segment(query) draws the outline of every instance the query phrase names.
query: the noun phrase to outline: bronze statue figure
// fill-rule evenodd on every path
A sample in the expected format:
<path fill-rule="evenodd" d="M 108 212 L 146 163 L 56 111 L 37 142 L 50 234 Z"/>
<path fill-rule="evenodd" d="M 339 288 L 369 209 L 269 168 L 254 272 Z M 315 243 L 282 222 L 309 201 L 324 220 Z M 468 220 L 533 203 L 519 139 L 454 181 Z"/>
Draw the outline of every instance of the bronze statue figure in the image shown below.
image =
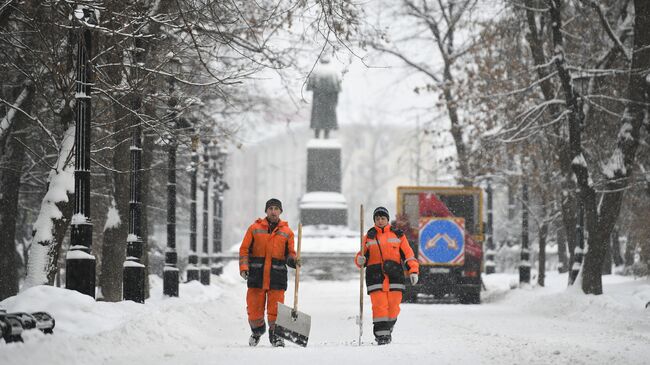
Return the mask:
<path fill-rule="evenodd" d="M 311 90 L 313 94 L 310 128 L 314 129 L 315 134 L 315 138 L 319 138 L 320 130 L 324 130 L 324 138 L 328 139 L 330 130 L 338 128 L 336 112 L 336 108 L 338 101 L 338 94 L 341 89 L 340 85 L 341 81 L 338 72 L 329 65 L 329 58 L 322 56 L 319 67 L 316 67 L 310 76 L 307 85 L 307 90 Z"/>

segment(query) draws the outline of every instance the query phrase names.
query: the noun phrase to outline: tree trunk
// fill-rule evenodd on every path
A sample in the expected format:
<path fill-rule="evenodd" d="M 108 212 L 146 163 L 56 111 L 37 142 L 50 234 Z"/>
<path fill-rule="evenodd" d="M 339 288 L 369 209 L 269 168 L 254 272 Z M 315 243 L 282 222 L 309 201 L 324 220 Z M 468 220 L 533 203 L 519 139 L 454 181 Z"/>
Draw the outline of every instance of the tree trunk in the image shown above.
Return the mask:
<path fill-rule="evenodd" d="M 624 256 L 624 265 L 626 269 L 625 271 L 628 272 L 628 269 L 631 268 L 634 263 L 634 259 L 636 247 L 636 244 L 634 240 L 632 235 L 628 235 L 626 242 L 626 244 Z"/>
<path fill-rule="evenodd" d="M 558 258 L 560 265 L 558 266 L 558 270 L 560 274 L 568 272 L 569 263 L 567 253 L 567 248 L 566 231 L 564 227 L 560 227 L 557 231 Z"/>
<path fill-rule="evenodd" d="M 2 138 L 0 148 L 0 208 L 0 257 L 0 301 L 6 298 L 17 294 L 19 289 L 18 267 L 19 263 L 16 248 L 16 220 L 18 216 L 18 205 L 22 171 L 25 154 L 25 148 L 19 139 L 25 142 L 27 123 L 23 115 L 20 113 L 12 118 L 6 115 L 4 119 L 8 121 L 14 119 L 6 131 L 7 138 Z M 21 102 L 25 111 L 30 112 L 32 101 L 33 91 L 30 87 L 22 89 L 20 96 L 27 92 L 28 100 Z"/>
<path fill-rule="evenodd" d="M 117 302 L 122 300 L 122 287 L 123 265 L 126 255 L 125 249 L 128 224 L 128 218 L 125 214 L 128 210 L 128 195 L 120 197 L 120 194 L 124 194 L 123 189 L 117 189 L 118 184 L 122 183 L 113 176 L 115 190 L 113 194 L 112 200 L 115 204 L 108 210 L 112 210 L 110 214 L 115 214 L 119 219 L 118 223 L 106 226 L 103 233 L 102 260 L 99 282 L 103 299 L 110 302 Z"/>
<path fill-rule="evenodd" d="M 620 245 L 619 232 L 617 228 L 615 228 L 612 233 L 611 239 L 612 243 L 611 245 L 612 249 L 612 256 L 613 262 L 615 266 L 621 266 L 623 263 L 623 259 L 621 256 L 621 250 Z"/>
<path fill-rule="evenodd" d="M 611 158 L 621 162 L 616 169 L 611 172 L 611 176 L 607 176 L 606 190 L 603 194 L 598 215 L 595 210 L 595 197 L 591 196 L 592 214 L 587 213 L 587 220 L 594 220 L 593 225 L 588 223 L 589 231 L 589 249 L 586 254 L 583 269 L 583 291 L 588 294 L 602 294 L 602 281 L 601 274 L 605 253 L 605 249 L 609 242 L 610 236 L 618 217 L 625 189 L 629 184 L 629 180 L 634 170 L 636 154 L 638 148 L 641 128 L 649 112 L 648 104 L 650 91 L 650 87 L 646 81 L 647 72 L 650 68 L 650 3 L 644 0 L 635 0 L 634 41 L 631 69 L 628 86 L 628 97 L 629 103 L 618 134 L 618 144 Z M 634 70 L 645 70 L 640 73 Z"/>
<path fill-rule="evenodd" d="M 611 238 L 611 234 L 610 237 L 607 241 L 605 248 L 606 249 L 605 256 L 603 261 L 602 272 L 603 275 L 611 275 L 612 273 L 612 255 Z"/>
<path fill-rule="evenodd" d="M 24 288 L 45 284 L 52 285 L 58 269 L 58 261 L 62 242 L 69 227 L 74 205 L 74 159 L 73 152 L 75 128 L 74 123 L 70 123 L 62 141 L 56 166 L 50 173 L 47 190 L 42 202 L 38 217 L 34 224 L 32 240 L 29 250 L 29 259 L 27 267 L 27 276 L 25 281 Z M 62 115 L 69 120 L 73 120 L 72 109 L 68 108 Z"/>
<path fill-rule="evenodd" d="M 128 112 L 115 105 L 114 112 L 117 121 L 113 124 L 113 140 L 116 146 L 113 152 L 112 166 L 115 170 L 112 175 L 113 184 L 112 199 L 115 203 L 113 214 L 118 214 L 120 224 L 107 225 L 104 230 L 100 279 L 101 290 L 105 301 L 113 302 L 122 301 L 123 266 L 126 256 L 126 241 L 128 233 L 129 211 L 129 176 L 128 172 L 130 168 L 130 135 L 128 127 Z"/>
<path fill-rule="evenodd" d="M 548 231 L 548 224 L 545 220 L 539 229 L 538 234 L 539 245 L 538 272 L 538 284 L 543 287 L 545 284 L 546 257 L 546 242 Z"/>
<path fill-rule="evenodd" d="M 142 204 L 142 238 L 144 247 L 142 261 L 146 268 L 145 277 L 145 298 L 150 298 L 150 287 L 148 277 L 150 272 L 149 255 L 150 251 L 149 232 L 150 225 L 148 211 L 148 206 L 151 201 L 151 183 L 153 156 L 155 147 L 154 136 L 149 135 L 143 130 L 142 179 L 142 188 L 141 192 Z M 145 108 L 148 115 L 155 115 L 155 110 L 151 104 L 147 103 Z"/>
<path fill-rule="evenodd" d="M 575 187 L 569 154 L 569 149 L 565 146 L 565 142 L 560 138 L 556 138 L 550 141 L 553 145 L 552 149 L 558 153 L 557 162 L 560 168 L 562 181 L 560 183 L 562 193 L 560 196 L 560 202 L 562 214 L 562 221 L 569 253 L 569 259 L 566 265 L 563 264 L 563 270 L 570 271 L 573 264 L 573 257 L 576 244 L 575 230 L 576 228 L 576 201 L 574 193 Z M 547 67 L 548 61 L 544 49 L 543 33 L 538 29 L 534 11 L 536 4 L 531 0 L 525 0 L 526 12 L 526 19 L 528 27 L 527 39 L 538 76 L 540 89 L 546 101 L 552 100 L 556 98 L 556 91 L 551 78 L 547 77 L 550 72 Z M 556 118 L 562 113 L 556 104 L 549 105 L 549 113 L 551 118 Z M 561 124 L 557 123 L 553 135 L 561 136 L 560 125 Z"/>

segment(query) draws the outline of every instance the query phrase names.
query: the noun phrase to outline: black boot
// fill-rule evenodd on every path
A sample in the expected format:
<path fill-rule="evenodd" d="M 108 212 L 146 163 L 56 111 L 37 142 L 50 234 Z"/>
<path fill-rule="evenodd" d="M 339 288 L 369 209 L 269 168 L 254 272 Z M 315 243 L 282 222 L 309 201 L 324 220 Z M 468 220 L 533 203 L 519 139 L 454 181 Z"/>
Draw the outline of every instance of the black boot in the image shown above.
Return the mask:
<path fill-rule="evenodd" d="M 257 344 L 259 343 L 261 337 L 266 331 L 266 329 L 264 325 L 259 327 L 252 329 L 252 333 L 250 337 L 249 338 L 249 346 L 253 347 L 258 345 Z"/>
<path fill-rule="evenodd" d="M 280 337 L 275 334 L 275 328 L 269 330 L 269 340 L 272 346 L 275 347 L 284 347 L 285 345 L 283 338 Z"/>
<path fill-rule="evenodd" d="M 376 341 L 378 345 L 385 345 L 390 343 L 391 341 L 392 340 L 390 335 L 385 335 L 387 336 L 380 336 L 376 337 Z"/>

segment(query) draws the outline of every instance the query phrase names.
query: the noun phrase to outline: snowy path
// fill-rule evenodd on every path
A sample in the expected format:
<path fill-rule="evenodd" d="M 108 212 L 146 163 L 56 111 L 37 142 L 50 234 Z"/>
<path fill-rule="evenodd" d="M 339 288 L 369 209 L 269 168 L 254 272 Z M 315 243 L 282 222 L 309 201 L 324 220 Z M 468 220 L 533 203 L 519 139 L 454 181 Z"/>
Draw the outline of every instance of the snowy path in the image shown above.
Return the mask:
<path fill-rule="evenodd" d="M 45 336 L 35 332 L 26 333 L 25 344 L 0 344 L 0 364 L 214 364 L 287 364 L 299 359 L 304 364 L 375 364 L 391 361 L 442 364 L 648 364 L 650 357 L 650 311 L 644 311 L 639 303 L 650 300 L 650 281 L 612 277 L 606 288 L 610 293 L 599 297 L 589 297 L 562 289 L 565 277 L 550 275 L 548 288 L 508 290 L 509 283 L 517 277 L 503 274 L 493 275 L 486 280 L 490 290 L 485 296 L 487 302 L 479 306 L 415 304 L 403 305 L 391 345 L 379 347 L 372 344 L 370 304 L 366 296 L 363 346 L 357 347 L 358 328 L 354 321 L 358 311 L 358 281 L 329 282 L 308 281 L 301 284 L 301 310 L 312 315 L 312 330 L 309 347 L 303 349 L 289 344 L 284 348 L 271 348 L 265 335 L 257 348 L 249 348 L 244 305 L 245 286 L 232 265 L 223 277 L 212 279 L 217 282 L 208 289 L 195 282 L 181 287 L 181 298 L 164 300 L 157 295 L 144 306 L 133 303 L 98 303 L 56 288 L 47 288 L 25 293 L 1 303 L 10 310 L 46 308 L 58 318 L 54 336 Z M 54 293 L 58 301 L 51 304 L 45 297 Z M 291 305 L 293 294 L 289 289 L 286 302 Z M 160 289 L 160 283 L 154 282 L 154 290 Z"/>

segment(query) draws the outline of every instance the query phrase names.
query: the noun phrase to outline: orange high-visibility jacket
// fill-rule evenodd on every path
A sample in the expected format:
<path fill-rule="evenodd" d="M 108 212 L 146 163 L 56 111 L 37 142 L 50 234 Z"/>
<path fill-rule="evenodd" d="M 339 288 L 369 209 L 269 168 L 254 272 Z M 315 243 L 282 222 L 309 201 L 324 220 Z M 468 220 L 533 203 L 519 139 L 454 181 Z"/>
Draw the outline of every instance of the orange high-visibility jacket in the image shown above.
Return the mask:
<path fill-rule="evenodd" d="M 247 283 L 249 288 L 276 289 L 287 290 L 287 258 L 295 260 L 296 256 L 294 245 L 294 234 L 285 221 L 280 220 L 277 226 L 273 231 L 269 233 L 269 222 L 264 218 L 259 218 L 249 227 L 242 242 L 239 253 L 239 264 L 240 272 L 245 270 L 249 272 Z"/>
<path fill-rule="evenodd" d="M 401 230 L 395 229 L 388 225 L 382 228 L 375 225 L 363 238 L 363 252 L 358 252 L 356 256 L 363 254 L 366 258 L 366 283 L 368 293 L 380 290 L 386 291 L 405 290 L 404 271 L 402 265 L 402 261 L 407 265 L 409 274 L 415 273 L 419 273 L 419 265 L 410 246 L 405 236 Z M 355 265 L 357 261 L 355 256 Z"/>

